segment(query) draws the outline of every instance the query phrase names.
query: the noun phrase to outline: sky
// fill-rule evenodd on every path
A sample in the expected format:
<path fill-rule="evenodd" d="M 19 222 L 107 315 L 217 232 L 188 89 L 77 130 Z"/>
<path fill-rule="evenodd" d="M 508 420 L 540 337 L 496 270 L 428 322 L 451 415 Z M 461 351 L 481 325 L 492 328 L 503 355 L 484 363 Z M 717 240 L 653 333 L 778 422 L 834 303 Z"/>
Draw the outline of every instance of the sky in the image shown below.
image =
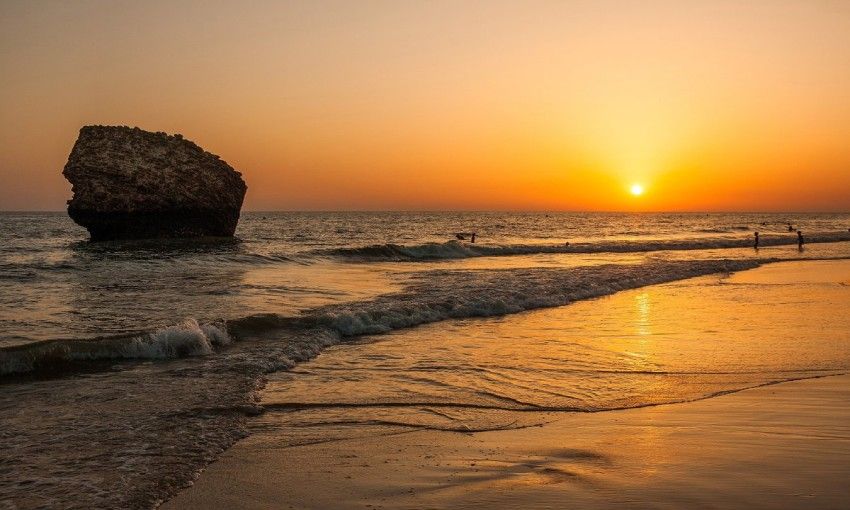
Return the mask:
<path fill-rule="evenodd" d="M 240 170 L 248 185 L 245 210 L 511 210 L 698 211 L 850 211 L 850 1 L 626 1 L 320 1 L 77 1 L 0 0 L 0 210 L 62 210 L 72 193 L 61 172 L 81 126 L 90 124 L 127 125 L 183 135 Z M 636 183 L 644 188 L 639 197 L 629 192 Z"/>

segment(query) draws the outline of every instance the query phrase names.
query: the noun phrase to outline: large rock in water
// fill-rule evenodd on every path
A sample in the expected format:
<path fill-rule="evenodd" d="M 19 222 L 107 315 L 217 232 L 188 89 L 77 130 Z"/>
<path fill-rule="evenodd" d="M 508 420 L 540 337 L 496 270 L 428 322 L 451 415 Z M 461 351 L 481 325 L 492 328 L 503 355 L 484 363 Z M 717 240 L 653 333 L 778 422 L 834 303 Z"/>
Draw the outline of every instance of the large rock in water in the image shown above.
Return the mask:
<path fill-rule="evenodd" d="M 201 237 L 233 237 L 247 187 L 240 174 L 217 156 L 209 153 L 179 135 L 171 136 L 161 132 L 154 133 L 135 128 L 112 126 L 84 126 L 81 131 L 62 173 L 71 182 L 74 195 L 68 203 L 68 213 L 71 218 L 89 231 L 92 240 Z"/>

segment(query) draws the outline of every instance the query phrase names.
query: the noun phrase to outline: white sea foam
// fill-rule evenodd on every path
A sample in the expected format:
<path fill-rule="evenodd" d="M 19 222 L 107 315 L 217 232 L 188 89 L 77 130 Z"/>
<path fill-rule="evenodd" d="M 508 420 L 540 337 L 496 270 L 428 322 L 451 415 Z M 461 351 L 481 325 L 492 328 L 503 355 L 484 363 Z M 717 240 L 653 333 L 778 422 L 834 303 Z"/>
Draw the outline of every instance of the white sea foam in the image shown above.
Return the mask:
<path fill-rule="evenodd" d="M 224 325 L 200 324 L 194 319 L 188 319 L 179 324 L 158 330 L 151 334 L 133 338 L 120 348 L 119 357 L 128 358 L 145 358 L 152 359 L 207 355 L 212 353 L 215 346 L 221 346 L 229 344 L 231 340 Z"/>

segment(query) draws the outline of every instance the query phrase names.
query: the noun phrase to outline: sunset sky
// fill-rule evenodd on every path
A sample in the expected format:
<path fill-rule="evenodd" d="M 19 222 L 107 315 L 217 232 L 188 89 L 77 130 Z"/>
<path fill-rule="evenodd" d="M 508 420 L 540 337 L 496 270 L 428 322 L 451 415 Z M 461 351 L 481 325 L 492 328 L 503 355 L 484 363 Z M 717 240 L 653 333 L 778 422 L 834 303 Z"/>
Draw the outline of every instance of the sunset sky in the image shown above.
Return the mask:
<path fill-rule="evenodd" d="M 353 209 L 649 210 L 850 211 L 850 1 L 512 1 L 306 1 L 302 2 L 128 1 L 1 1 L 0 12 L 0 210 L 63 210 L 71 189 L 60 173 L 82 124 L 114 124 L 182 134 L 241 170 L 249 187 L 245 207 L 250 210 Z M 641 196 L 629 192 L 635 183 L 644 186 Z"/>

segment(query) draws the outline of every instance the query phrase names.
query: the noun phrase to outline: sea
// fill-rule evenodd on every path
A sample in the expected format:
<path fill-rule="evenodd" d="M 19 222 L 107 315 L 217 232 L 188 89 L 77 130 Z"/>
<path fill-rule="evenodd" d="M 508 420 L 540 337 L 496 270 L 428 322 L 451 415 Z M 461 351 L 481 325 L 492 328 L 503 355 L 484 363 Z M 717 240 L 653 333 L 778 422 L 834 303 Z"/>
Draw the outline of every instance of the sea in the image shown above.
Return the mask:
<path fill-rule="evenodd" d="M 353 434 L 387 434 L 427 428 L 465 433 L 535 425 L 538 415 L 604 411 L 695 400 L 787 380 L 841 373 L 850 369 L 850 324 L 842 312 L 849 282 L 819 295 L 816 304 L 829 320 L 818 322 L 813 342 L 798 341 L 814 327 L 801 316 L 775 315 L 775 304 L 809 310 L 796 289 L 727 280 L 731 275 L 785 261 L 838 261 L 850 259 L 850 214 L 756 213 L 244 212 L 234 239 L 94 242 L 64 212 L 0 212 L 0 508 L 153 508 L 193 482 L 204 467 L 257 426 L 277 428 L 282 448 L 347 438 Z M 692 312 L 704 306 L 713 310 L 746 309 L 748 319 L 725 317 L 716 328 Z M 649 351 L 643 339 L 667 335 Z M 629 333 L 612 324 L 633 324 Z"/>

